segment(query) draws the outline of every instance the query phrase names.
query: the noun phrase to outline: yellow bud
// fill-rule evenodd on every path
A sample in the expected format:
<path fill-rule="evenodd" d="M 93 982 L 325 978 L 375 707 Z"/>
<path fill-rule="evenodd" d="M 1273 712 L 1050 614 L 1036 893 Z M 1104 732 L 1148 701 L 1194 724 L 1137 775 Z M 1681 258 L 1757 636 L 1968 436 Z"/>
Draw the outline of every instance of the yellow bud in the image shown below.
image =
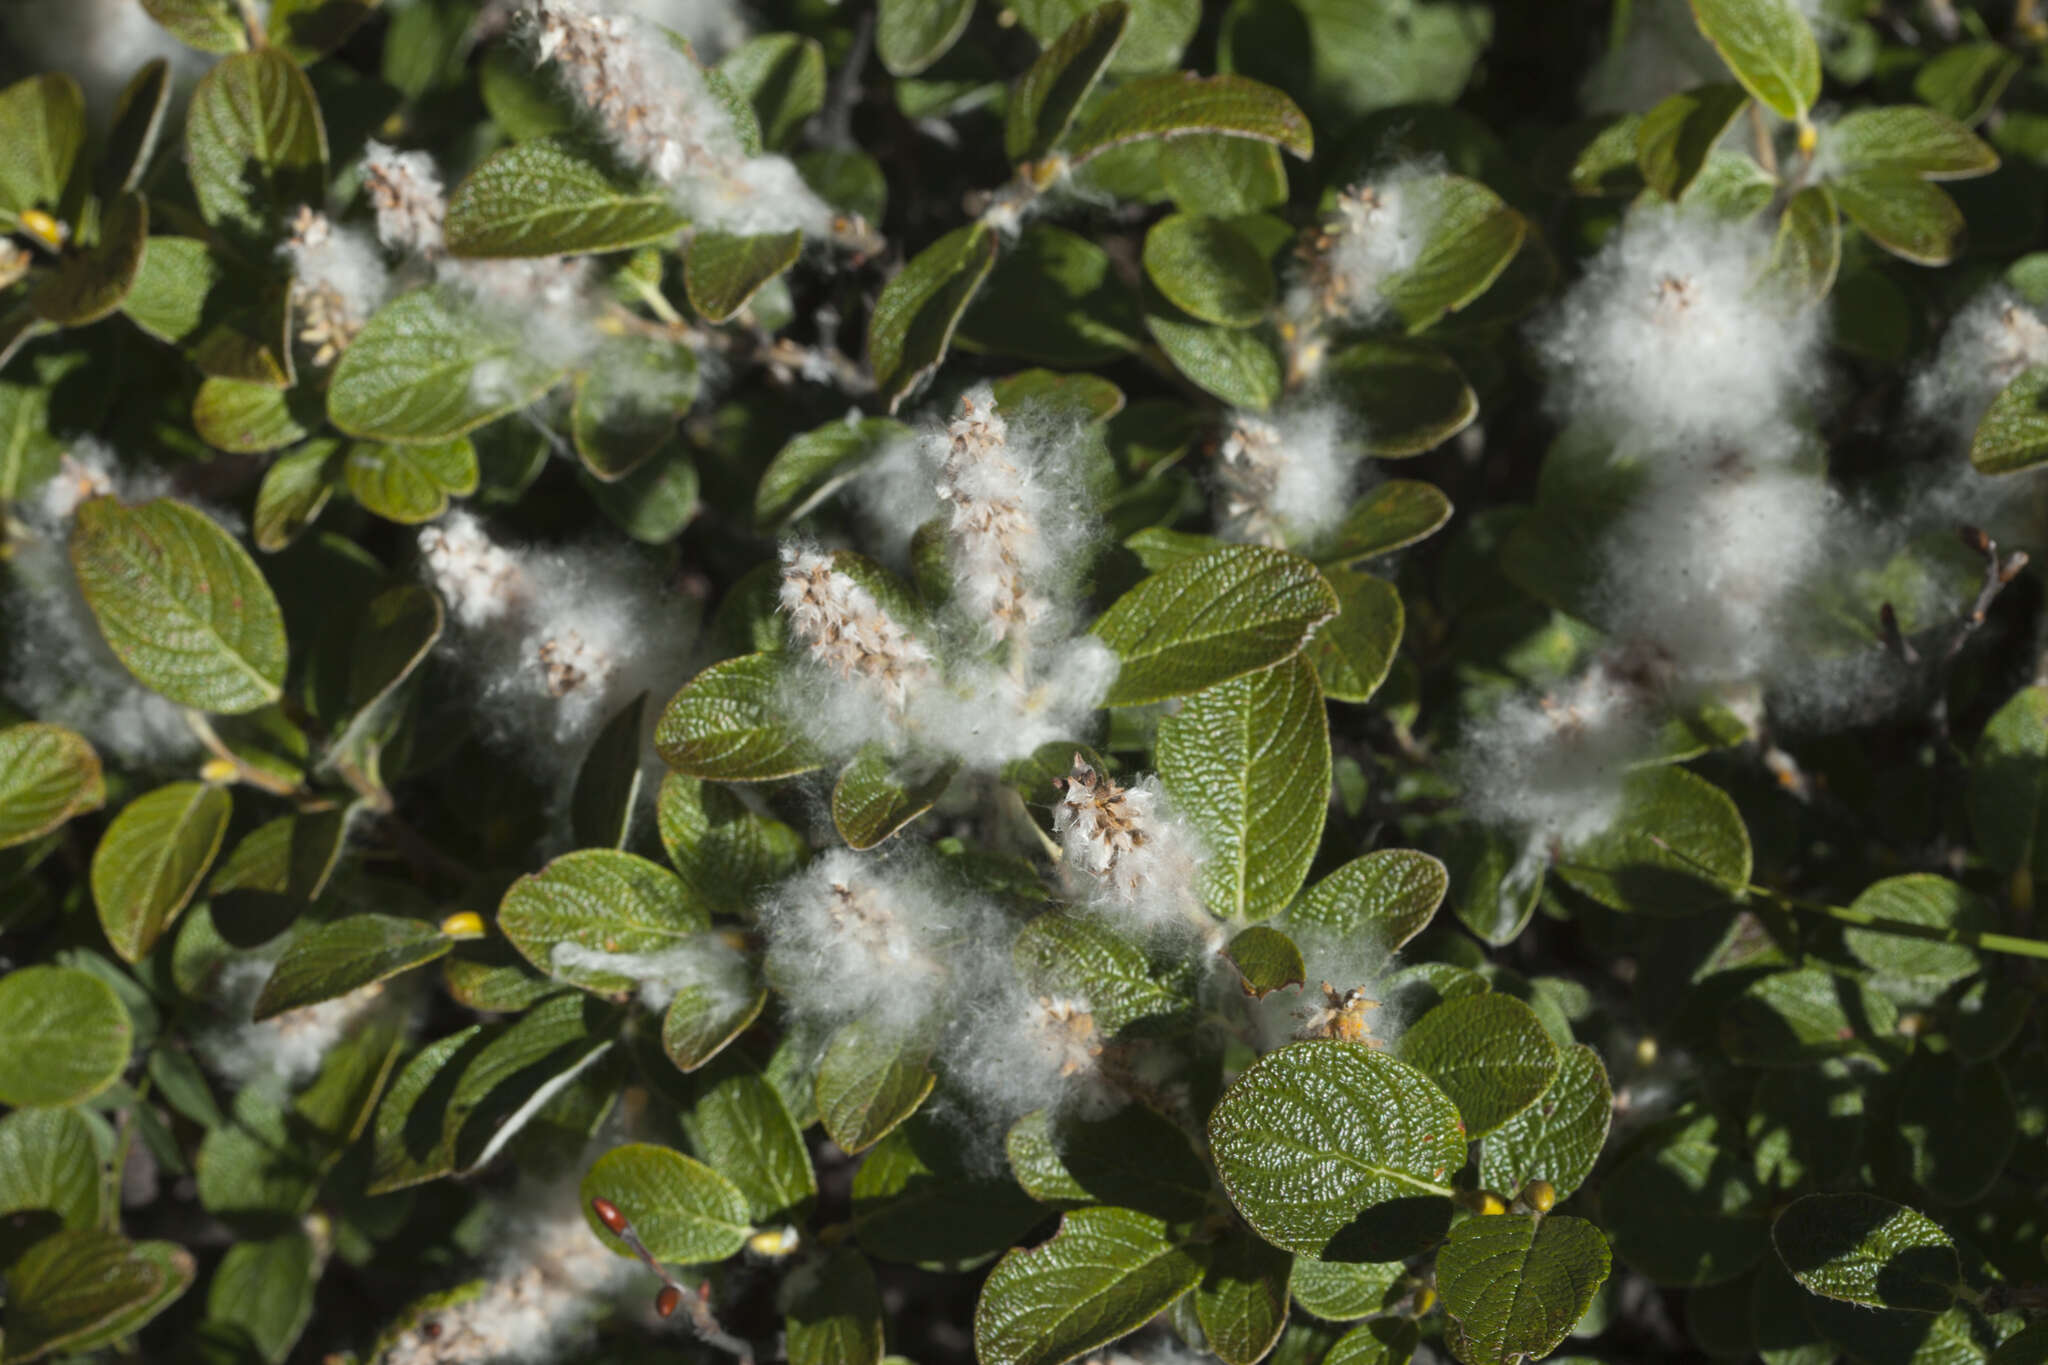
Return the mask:
<path fill-rule="evenodd" d="M 19 229 L 36 240 L 46 248 L 54 251 L 63 246 L 69 236 L 69 227 L 48 213 L 38 209 L 30 209 L 22 212 L 17 220 Z"/>
<path fill-rule="evenodd" d="M 1537 1179 L 1529 1182 L 1520 1193 L 1519 1202 L 1538 1213 L 1547 1212 L 1554 1207 L 1557 1201 L 1557 1195 L 1554 1186 L 1546 1180 Z"/>
<path fill-rule="evenodd" d="M 1654 1065 L 1659 1055 L 1658 1045 L 1654 1037 L 1647 1035 L 1639 1039 L 1635 1047 L 1635 1061 L 1638 1066 L 1647 1067 Z"/>
<path fill-rule="evenodd" d="M 231 783 L 237 780 L 240 770 L 237 764 L 229 759 L 221 757 L 208 758 L 199 771 L 201 780 L 209 784 L 220 785 Z"/>
<path fill-rule="evenodd" d="M 1493 1216 L 1507 1213 L 1508 1204 L 1498 1195 L 1489 1191 L 1481 1194 L 1476 1211 L 1483 1216 Z"/>
<path fill-rule="evenodd" d="M 1433 1286 L 1422 1286 L 1415 1294 L 1413 1316 L 1419 1318 L 1424 1316 L 1434 1308 L 1437 1300 L 1437 1292 Z"/>
<path fill-rule="evenodd" d="M 1818 136 L 1817 129 L 1810 123 L 1802 121 L 1797 134 L 1799 151 L 1804 156 L 1811 157 L 1817 148 Z"/>
<path fill-rule="evenodd" d="M 447 937 L 459 939 L 474 939 L 483 937 L 487 931 L 480 915 L 473 911 L 461 911 L 449 915 L 440 922 L 440 932 Z"/>
<path fill-rule="evenodd" d="M 780 1228 L 763 1230 L 755 1233 L 748 1239 L 747 1250 L 761 1256 L 778 1258 L 787 1256 L 795 1251 L 800 1244 L 800 1237 L 794 1226 L 785 1226 Z"/>

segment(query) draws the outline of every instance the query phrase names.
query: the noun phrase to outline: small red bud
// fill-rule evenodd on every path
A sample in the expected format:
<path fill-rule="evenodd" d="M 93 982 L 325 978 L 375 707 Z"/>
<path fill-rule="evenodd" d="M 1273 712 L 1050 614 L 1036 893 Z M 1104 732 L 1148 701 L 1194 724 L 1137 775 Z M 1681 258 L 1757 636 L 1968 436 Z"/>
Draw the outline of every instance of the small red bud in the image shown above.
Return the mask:
<path fill-rule="evenodd" d="M 616 1206 L 602 1197 L 592 1198 L 591 1205 L 593 1210 L 604 1224 L 616 1235 L 625 1236 L 628 1226 L 626 1218 Z"/>
<path fill-rule="evenodd" d="M 655 1302 L 655 1309 L 658 1315 L 664 1318 L 670 1317 L 681 1302 L 682 1292 L 678 1286 L 669 1283 L 660 1291 Z"/>

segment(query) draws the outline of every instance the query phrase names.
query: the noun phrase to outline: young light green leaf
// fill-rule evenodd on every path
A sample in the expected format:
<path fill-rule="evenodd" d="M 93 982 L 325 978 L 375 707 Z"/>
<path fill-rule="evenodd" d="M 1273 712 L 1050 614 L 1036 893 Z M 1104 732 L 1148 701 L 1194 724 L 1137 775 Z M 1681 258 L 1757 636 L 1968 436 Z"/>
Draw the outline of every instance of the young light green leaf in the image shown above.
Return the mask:
<path fill-rule="evenodd" d="M 794 265 L 802 251 L 802 233 L 793 231 L 743 236 L 718 232 L 700 232 L 694 236 L 685 254 L 684 283 L 691 307 L 708 322 L 725 322 L 739 313 L 760 289 Z"/>
<path fill-rule="evenodd" d="M 2048 404 L 2043 401 L 2048 391 L 2048 367 L 2033 365 L 2012 379 L 1996 396 L 1974 432 L 1969 458 L 1978 471 L 1993 475 L 2014 473 L 2031 468 L 2048 458 Z"/>
<path fill-rule="evenodd" d="M 1276 288 L 1272 272 L 1259 248 L 1224 220 L 1176 212 L 1157 221 L 1147 233 L 1141 255 L 1147 275 L 1169 301 L 1192 317 L 1231 328 L 1249 326 L 1259 321 L 1273 304 Z"/>
<path fill-rule="evenodd" d="M 56 1217 L 65 1228 L 84 1229 L 98 1225 L 101 1205 L 100 1163 L 92 1125 L 74 1108 L 20 1108 L 0 1119 L 0 1216 L 40 1210 Z"/>
<path fill-rule="evenodd" d="M 1104 703 L 1111 706 L 1135 705 L 1189 694 L 1268 667 L 1294 656 L 1314 629 L 1337 614 L 1340 606 L 1333 590 L 1310 562 L 1280 550 L 1256 546 L 1229 546 L 1204 554 L 1144 579 L 1109 608 L 1091 629 L 1117 653 L 1122 667 Z"/>
<path fill-rule="evenodd" d="M 133 1031 L 130 1015 L 109 985 L 88 971 L 68 967 L 28 966 L 0 976 L 0 1103 L 18 1107 L 51 1107 L 82 1103 L 116 1083 L 129 1060 Z"/>
<path fill-rule="evenodd" d="M 1395 340 L 1360 341 L 1331 357 L 1325 368 L 1328 379 L 1364 420 L 1364 442 L 1369 453 L 1385 459 L 1419 455 L 1443 443 L 1470 424 L 1478 414 L 1477 398 L 1459 368 L 1447 355 L 1424 343 Z"/>
<path fill-rule="evenodd" d="M 1325 567 L 1324 574 L 1342 604 L 1338 618 L 1320 627 L 1304 652 L 1313 666 L 1325 695 L 1333 700 L 1355 703 L 1370 701 L 1390 671 L 1405 627 L 1405 612 L 1398 589 L 1386 580 L 1352 568 Z"/>
<path fill-rule="evenodd" d="M 1155 341 L 1186 379 L 1232 406 L 1260 411 L 1270 408 L 1284 391 L 1281 359 L 1263 330 L 1209 325 L 1163 305 L 1146 309 L 1144 320 Z"/>
<path fill-rule="evenodd" d="M 1700 29 L 1749 93 L 1787 120 L 1803 121 L 1819 96 L 1822 76 L 1819 49 L 1805 17 L 1793 0 L 1692 0 L 1693 11 Z"/>
<path fill-rule="evenodd" d="M 50 72 L 22 79 L 0 91 L 0 142 L 14 150 L 0 165 L 0 214 L 11 229 L 24 211 L 40 208 L 49 213 L 60 208 L 87 134 L 85 99 L 77 80 L 63 72 Z"/>
<path fill-rule="evenodd" d="M 1678 201 L 1702 169 L 1709 154 L 1750 98 L 1740 86 L 1728 83 L 1712 83 L 1667 97 L 1644 114 L 1636 130 L 1637 158 L 1645 183 L 1666 200 Z"/>
<path fill-rule="evenodd" d="M 248 34 L 240 12 L 231 0 L 141 0 L 144 10 L 182 43 L 201 51 L 212 53 L 246 52 L 249 46 Z"/>
<path fill-rule="evenodd" d="M 1509 995 L 1490 993 L 1447 1001 L 1424 1014 L 1400 1037 L 1399 1057 L 1428 1076 L 1458 1105 L 1469 1138 L 1485 1137 L 1528 1108 L 1549 1089 L 1560 1068 L 1558 1048 L 1530 1007 Z"/>
<path fill-rule="evenodd" d="M 876 48 L 886 69 L 897 77 L 915 76 L 939 60 L 957 41 L 974 12 L 975 0 L 879 0 Z"/>
<path fill-rule="evenodd" d="M 1371 1213 L 1388 1205 L 1440 1200 L 1448 1192 L 1440 1182 L 1465 1161 L 1466 1137 L 1456 1106 L 1427 1077 L 1406 1064 L 1354 1043 L 1321 1040 L 1291 1045 L 1262 1058 L 1243 1073 L 1225 1094 L 1208 1119 L 1211 1149 L 1225 1187 L 1240 1213 L 1266 1240 L 1295 1252 L 1341 1260 L 1374 1259 L 1354 1243 L 1372 1240 Z"/>
<path fill-rule="evenodd" d="M 95 1336 L 106 1323 L 128 1315 L 160 1294 L 166 1279 L 165 1267 L 116 1232 L 96 1230 L 58 1231 L 27 1249 L 10 1269 L 4 1358 L 8 1363 L 27 1362 Z"/>
<path fill-rule="evenodd" d="M 823 762 L 807 738 L 792 726 L 780 701 L 781 660 L 775 654 L 755 653 L 715 664 L 698 674 L 669 701 L 657 725 L 654 744 L 664 761 L 677 772 L 697 779 L 741 782 L 777 780 L 811 771 Z"/>
<path fill-rule="evenodd" d="M 342 463 L 348 489 L 357 502 L 376 515 L 400 524 L 418 524 L 433 520 L 447 510 L 451 495 L 465 496 L 476 491 L 479 475 L 475 449 L 468 438 L 459 436 L 450 440 L 420 444 L 387 444 L 361 441 L 352 445 Z"/>
<path fill-rule="evenodd" d="M 225 788 L 184 781 L 159 788 L 128 803 L 113 820 L 94 851 L 90 880 L 102 927 L 117 952 L 130 963 L 144 958 L 189 902 L 219 852 L 232 811 L 232 801 Z"/>
<path fill-rule="evenodd" d="M 996 233 L 977 222 L 953 230 L 920 252 L 884 287 L 871 315 L 867 337 L 869 363 L 879 393 L 887 399 L 890 413 L 937 368 L 949 348 L 955 327 L 995 262 L 998 246 Z"/>
<path fill-rule="evenodd" d="M 1295 1257 L 1257 1237 L 1241 1226 L 1234 1226 L 1210 1250 L 1201 1279 L 1192 1293 L 1195 1314 L 1210 1352 L 1228 1365 L 1255 1365 L 1271 1351 L 1286 1325 L 1289 1303 L 1289 1283 Z"/>
<path fill-rule="evenodd" d="M 426 921 L 372 913 L 352 915 L 303 929 L 292 940 L 255 1002 L 253 1018 L 260 1021 L 284 1012 L 343 996 L 371 982 L 381 981 L 445 955 L 455 942 Z"/>
<path fill-rule="evenodd" d="M 1426 927 L 1444 898 L 1449 882 L 1443 863 L 1429 854 L 1407 849 L 1384 849 L 1354 859 L 1321 878 L 1288 913 L 1289 923 L 1315 926 L 1350 939 L 1369 934 L 1390 955 Z"/>
<path fill-rule="evenodd" d="M 1306 970 L 1300 948 L 1287 935 L 1267 925 L 1254 925 L 1235 934 L 1223 953 L 1242 978 L 1242 988 L 1247 995 L 1260 998 L 1288 986 L 1299 986 L 1305 983 Z"/>
<path fill-rule="evenodd" d="M 1071 127 L 1076 114 L 1116 55 L 1130 24 L 1131 8 L 1124 0 L 1112 0 L 1078 16 L 1040 55 L 1012 92 L 1006 118 L 1005 153 L 1014 162 L 1033 161 L 1053 150 Z"/>
<path fill-rule="evenodd" d="M 1940 1313 L 1948 1310 L 1963 1279 L 1954 1243 L 1938 1225 L 1918 1211 L 1866 1193 L 1810 1194 L 1789 1204 L 1772 1225 L 1772 1239 L 1781 1259 L 1796 1280 L 1813 1293 L 1869 1307 Z"/>
<path fill-rule="evenodd" d="M 0 729 L 0 849 L 29 842 L 104 804 L 106 793 L 100 759 L 89 743 L 79 734 L 55 725 L 29 723 Z"/>
<path fill-rule="evenodd" d="M 1274 144 L 1304 161 L 1313 154 L 1313 136 L 1307 116 L 1281 91 L 1245 77 L 1232 75 L 1199 76 L 1187 71 L 1129 81 L 1098 101 L 1069 143 L 1068 153 L 1075 165 L 1132 142 L 1198 134 L 1218 134 L 1250 138 Z"/>
<path fill-rule="evenodd" d="M 410 291 L 381 308 L 358 334 L 333 370 L 326 404 L 330 421 L 344 433 L 368 440 L 410 443 L 446 442 L 531 402 L 551 387 L 561 372 L 532 351 L 514 329 L 489 324 L 463 296 L 451 289 L 432 287 Z"/>
<path fill-rule="evenodd" d="M 1739 812 L 1726 794 L 1689 771 L 1675 766 L 1658 766 L 1632 772 L 1624 783 L 1622 812 L 1605 832 L 1566 852 L 1557 864 L 1557 873 L 1575 889 L 1616 910 L 1655 915 L 1686 914 L 1720 902 L 1749 882 L 1751 846 Z"/>
<path fill-rule="evenodd" d="M 1557 1077 L 1540 1099 L 1485 1138 L 1480 1147 L 1480 1180 L 1483 1187 L 1512 1196 L 1534 1179 L 1549 1181 L 1559 1201 L 1567 1198 L 1587 1179 L 1605 1143 L 1612 1117 L 1613 1097 L 1605 1066 L 1597 1051 L 1582 1044 L 1564 1048 Z"/>
<path fill-rule="evenodd" d="M 1965 178 L 1989 173 L 1999 167 L 1998 153 L 1960 123 L 1932 109 L 1910 104 L 1853 110 L 1825 129 L 1821 151 L 1835 175 L 1875 170 L 1903 171 L 1932 180 Z"/>
<path fill-rule="evenodd" d="M 292 59 L 274 48 L 229 55 L 207 72 L 193 93 L 186 121 L 186 162 L 198 208 L 208 224 L 251 239 L 263 236 L 299 206 L 323 201 L 328 147 L 319 106 L 310 82 Z"/>
<path fill-rule="evenodd" d="M 1162 183 L 1177 207 L 1184 212 L 1235 218 L 1284 205 L 1288 197 L 1288 179 L 1281 152 L 1270 143 L 1219 135 L 1196 135 L 1171 139 L 1158 146 L 1158 164 Z"/>
<path fill-rule="evenodd" d="M 721 1261 L 739 1252 L 752 1232 L 745 1197 L 737 1187 L 709 1167 L 668 1147 L 634 1142 L 612 1148 L 599 1158 L 582 1180 L 580 1193 L 588 1226 L 617 1256 L 631 1256 L 631 1250 L 599 1220 L 590 1206 L 593 1199 L 605 1198 L 626 1215 L 650 1253 L 659 1260 L 687 1264 Z"/>
<path fill-rule="evenodd" d="M 559 856 L 539 872 L 522 877 L 506 891 L 497 915 L 500 929 L 521 954 L 539 970 L 591 991 L 608 994 L 634 989 L 637 975 L 623 962 L 617 969 L 605 966 L 604 958 L 616 954 L 626 958 L 663 952 L 710 928 L 708 913 L 688 900 L 682 884 L 668 869 L 632 854 L 610 849 L 586 849 Z"/>
<path fill-rule="evenodd" d="M 790 1276 L 785 1307 L 786 1351 L 790 1365 L 880 1365 L 884 1358 L 883 1303 L 869 1260 L 852 1247 L 841 1246 L 821 1261 L 801 1268 Z"/>
<path fill-rule="evenodd" d="M 588 146 L 568 138 L 544 137 L 511 144 L 488 155 L 453 191 L 448 199 L 444 228 L 447 251 L 456 257 L 531 257 L 619 251 L 669 241 L 688 221 L 666 186 L 629 174 L 609 164 Z"/>
<path fill-rule="evenodd" d="M 315 1287 L 325 1255 L 303 1230 L 292 1229 L 262 1240 L 239 1241 L 230 1247 L 212 1276 L 207 1297 L 207 1321 L 239 1328 L 266 1363 L 280 1365 L 303 1332 L 313 1310 Z"/>
<path fill-rule="evenodd" d="M 1564 1338 L 1591 1305 L 1594 1294 L 1607 1278 L 1611 1265 L 1608 1244 L 1597 1227 L 1581 1219 L 1554 1215 L 1543 1218 L 1500 1216 L 1470 1218 L 1453 1229 L 1437 1257 L 1437 1285 L 1450 1319 L 1445 1339 L 1463 1365 L 1507 1365 L 1549 1354 Z"/>
<path fill-rule="evenodd" d="M 928 1064 L 935 1044 L 928 1031 L 919 1027 L 906 1028 L 891 1019 L 878 1015 L 857 1019 L 836 1029 L 818 1065 L 816 1085 L 819 1116 L 828 1135 L 847 1153 L 859 1153 L 876 1143 L 914 1113 L 930 1093 L 937 1079 Z"/>
<path fill-rule="evenodd" d="M 832 790 L 831 809 L 834 826 L 851 849 L 863 850 L 878 846 L 929 810 L 949 785 L 958 765 L 950 762 L 905 762 L 892 757 L 877 744 L 865 747 L 841 773 Z"/>
<path fill-rule="evenodd" d="M 279 698 L 286 665 L 286 643 L 282 615 L 275 597 L 247 553 L 217 523 L 195 508 L 166 498 L 131 507 L 101 496 L 79 506 L 68 549 L 83 593 L 110 648 L 141 682 L 178 704 L 206 711 L 235 714 L 254 710 Z"/>
<path fill-rule="evenodd" d="M 1858 895 L 1851 908 L 1880 918 L 1942 929 L 1985 930 L 1992 926 L 1990 907 L 1980 897 L 1947 878 L 1931 874 L 1908 874 L 1876 882 Z M 1844 944 L 1855 957 L 1885 977 L 1919 982 L 1936 989 L 1971 975 L 1982 965 L 1977 951 L 1963 943 L 1944 943 L 1868 928 L 1854 927 L 1844 930 Z"/>
<path fill-rule="evenodd" d="M 974 1316 L 975 1350 L 983 1365 L 1057 1365 L 1126 1334 L 1154 1316 L 1200 1280 L 1202 1264 L 1169 1236 L 1165 1223 L 1129 1209 L 1091 1208 L 1068 1212 L 1054 1238 L 1036 1247 L 1009 1251 L 984 1283 Z"/>
<path fill-rule="evenodd" d="M 1300 657 L 1209 687 L 1187 699 L 1178 712 L 1161 719 L 1155 753 L 1158 770 L 1172 803 L 1193 823 L 1208 852 L 1198 884 L 1204 902 L 1213 914 L 1233 921 L 1271 916 L 1291 902 L 1305 878 L 1320 842 L 1328 806 L 1331 771 L 1327 713 L 1314 668 Z"/>
<path fill-rule="evenodd" d="M 1958 252 L 1965 226 L 1961 211 L 1949 194 L 1910 171 L 1891 168 L 1864 169 L 1835 178 L 1830 184 L 1843 213 L 1879 246 L 1911 263 L 1932 266 L 1948 264 Z"/>
<path fill-rule="evenodd" d="M 261 454 L 297 444 L 309 435 L 309 421 L 317 424 L 317 408 L 311 417 L 301 412 L 293 394 L 272 384 L 217 376 L 204 379 L 192 403 L 193 428 L 211 446 L 230 453 Z"/>

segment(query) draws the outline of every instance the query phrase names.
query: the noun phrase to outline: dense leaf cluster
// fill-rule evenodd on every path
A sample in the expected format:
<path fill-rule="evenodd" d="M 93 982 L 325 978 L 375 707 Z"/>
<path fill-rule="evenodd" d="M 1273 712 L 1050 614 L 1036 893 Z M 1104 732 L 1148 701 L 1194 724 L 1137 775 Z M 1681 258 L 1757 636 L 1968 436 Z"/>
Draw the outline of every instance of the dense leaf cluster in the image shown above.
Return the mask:
<path fill-rule="evenodd" d="M 44 3 L 1 14 L 0 427 L 6 625 L 0 699 L 0 1361 L 614 1361 L 1329 1364 L 1747 1358 L 1783 1365 L 2048 1362 L 2048 1054 L 2035 890 L 2048 869 L 2048 675 L 2035 574 L 2048 446 L 2048 27 L 2030 0 L 1489 4 L 1474 0 L 762 0 L 742 38 L 731 5 L 599 0 L 86 0 L 81 39 Z"/>

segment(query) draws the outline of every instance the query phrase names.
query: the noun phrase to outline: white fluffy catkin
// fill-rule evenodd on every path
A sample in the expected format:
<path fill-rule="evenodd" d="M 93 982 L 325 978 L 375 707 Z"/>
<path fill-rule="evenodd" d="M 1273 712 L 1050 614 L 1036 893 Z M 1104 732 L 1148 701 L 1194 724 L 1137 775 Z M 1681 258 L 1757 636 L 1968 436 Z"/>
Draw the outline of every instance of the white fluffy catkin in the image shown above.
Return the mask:
<path fill-rule="evenodd" d="M 363 229 L 334 225 L 324 214 L 302 206 L 294 221 L 292 235 L 279 250 L 293 268 L 292 299 L 297 312 L 299 341 L 313 349 L 315 365 L 331 365 L 389 293 L 389 277 L 375 243 Z"/>
<path fill-rule="evenodd" d="M 223 1014 L 219 1023 L 194 1032 L 193 1047 L 210 1069 L 239 1088 L 257 1087 L 279 1092 L 294 1089 L 316 1074 L 328 1053 L 360 1027 L 370 1014 L 390 1004 L 383 983 L 371 983 L 347 994 L 258 1021 L 250 1020 L 253 1008 L 276 965 L 271 959 L 254 957 L 235 960 L 222 967 L 214 980 L 211 998 Z"/>
<path fill-rule="evenodd" d="M 1234 414 L 1232 426 L 1219 449 L 1217 471 L 1222 494 L 1221 532 L 1226 539 L 1313 551 L 1341 525 L 1361 476 L 1362 460 L 1355 434 L 1347 441 L 1347 429 L 1358 426 L 1341 405 L 1327 402 L 1300 402 L 1270 416 L 1241 412 Z"/>
<path fill-rule="evenodd" d="M 1147 932 L 1196 933 L 1212 948 L 1220 943 L 1221 928 L 1203 910 L 1196 885 L 1204 855 L 1194 831 L 1170 807 L 1157 777 L 1150 775 L 1130 787 L 1096 771 L 1077 753 L 1071 775 L 1061 780 L 1061 800 L 1054 813 L 1054 828 L 1061 841 L 1061 876 L 1069 894 Z"/>

